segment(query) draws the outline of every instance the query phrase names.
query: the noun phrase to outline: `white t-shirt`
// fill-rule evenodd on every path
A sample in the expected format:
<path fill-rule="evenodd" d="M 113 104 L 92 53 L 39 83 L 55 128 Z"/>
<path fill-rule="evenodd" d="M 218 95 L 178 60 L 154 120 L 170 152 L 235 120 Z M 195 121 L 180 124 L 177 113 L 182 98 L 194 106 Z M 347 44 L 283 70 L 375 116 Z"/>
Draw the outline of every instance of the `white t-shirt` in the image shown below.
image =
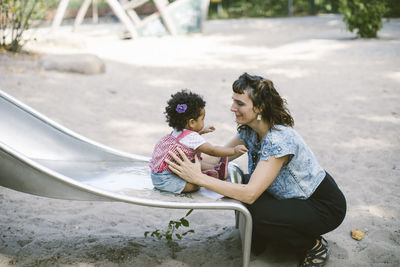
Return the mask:
<path fill-rule="evenodd" d="M 181 139 L 178 141 L 182 144 L 188 147 L 189 148 L 196 150 L 199 146 L 207 142 L 206 141 L 199 133 L 192 131 L 194 132 L 192 132 Z M 172 133 L 172 136 L 177 137 L 184 131 L 178 131 L 174 129 Z"/>

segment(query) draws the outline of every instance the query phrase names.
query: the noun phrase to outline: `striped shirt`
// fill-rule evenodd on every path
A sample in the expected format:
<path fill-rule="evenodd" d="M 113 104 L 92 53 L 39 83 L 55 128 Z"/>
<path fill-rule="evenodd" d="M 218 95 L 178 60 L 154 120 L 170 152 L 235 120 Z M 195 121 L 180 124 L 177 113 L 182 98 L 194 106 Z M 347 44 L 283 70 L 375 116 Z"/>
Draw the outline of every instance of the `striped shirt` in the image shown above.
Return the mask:
<path fill-rule="evenodd" d="M 201 153 L 195 149 L 206 141 L 196 132 L 185 129 L 180 133 L 175 131 L 161 138 L 155 147 L 150 162 L 149 166 L 154 173 L 162 172 L 166 170 L 170 171 L 166 162 L 164 161 L 167 159 L 173 162 L 175 161 L 172 158 L 167 152 L 170 151 L 177 155 L 180 155 L 177 151 L 178 146 L 185 154 L 189 160 L 193 161 L 196 153 L 200 160 Z"/>

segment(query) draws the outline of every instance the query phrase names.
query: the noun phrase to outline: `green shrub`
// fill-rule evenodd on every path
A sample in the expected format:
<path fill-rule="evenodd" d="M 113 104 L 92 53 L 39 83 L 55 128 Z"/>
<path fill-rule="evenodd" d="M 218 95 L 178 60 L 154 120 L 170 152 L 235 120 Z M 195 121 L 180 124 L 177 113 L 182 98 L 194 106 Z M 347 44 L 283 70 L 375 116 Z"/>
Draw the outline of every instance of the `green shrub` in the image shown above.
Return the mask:
<path fill-rule="evenodd" d="M 385 12 L 385 17 L 400 17 L 400 5 L 399 0 L 385 0 L 387 1 L 387 5 L 388 9 L 386 13 Z"/>
<path fill-rule="evenodd" d="M 218 18 L 229 18 L 252 17 L 285 17 L 289 15 L 288 0 L 222 0 L 222 2 L 216 3 L 210 2 L 209 18 L 213 19 Z M 320 13 L 338 13 L 339 0 L 292 0 L 293 15 L 298 16 Z M 222 6 L 222 11 L 217 8 Z M 392 0 L 397 1 L 399 0 Z"/>
<path fill-rule="evenodd" d="M 377 0 L 341 0 L 341 10 L 344 15 L 343 19 L 347 26 L 347 28 L 350 32 L 357 31 L 357 35 L 362 38 L 376 38 L 378 32 L 382 27 L 382 20 L 385 13 L 387 9 L 385 1 Z"/>
<path fill-rule="evenodd" d="M 179 233 L 177 231 L 181 226 L 181 230 L 184 227 L 189 227 L 189 222 L 186 218 L 190 215 L 193 210 L 194 209 L 190 209 L 186 214 L 185 216 L 181 218 L 177 221 L 171 220 L 168 224 L 167 230 L 161 230 L 157 229 L 152 232 L 146 231 L 144 234 L 145 238 L 146 237 L 150 234 L 151 237 L 156 238 L 160 240 L 164 238 L 166 239 L 169 246 L 170 246 L 172 258 L 176 259 L 176 255 L 175 252 L 177 251 L 178 247 L 177 243 L 173 239 L 176 238 L 180 240 L 189 233 L 194 233 L 194 230 L 192 229 Z"/>
<path fill-rule="evenodd" d="M 43 12 L 46 7 L 40 0 L 0 0 L 0 47 L 5 49 L 9 51 L 16 52 L 20 50 L 24 44 L 23 36 L 23 32 L 29 28 L 32 21 L 32 17 L 39 12 Z"/>

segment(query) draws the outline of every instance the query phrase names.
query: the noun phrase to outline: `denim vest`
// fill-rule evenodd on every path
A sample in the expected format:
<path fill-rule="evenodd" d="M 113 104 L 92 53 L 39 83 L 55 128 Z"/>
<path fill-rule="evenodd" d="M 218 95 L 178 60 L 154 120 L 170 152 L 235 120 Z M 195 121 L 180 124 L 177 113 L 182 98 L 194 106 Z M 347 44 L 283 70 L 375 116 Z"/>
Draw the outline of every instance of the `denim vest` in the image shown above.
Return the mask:
<path fill-rule="evenodd" d="M 256 132 L 249 128 L 240 129 L 238 133 L 238 138 L 248 147 L 248 165 L 249 173 L 252 174 L 259 160 L 268 160 L 271 155 L 278 158 L 289 154 L 289 162 L 282 167 L 276 178 L 273 182 L 266 190 L 277 199 L 287 199 L 291 198 L 306 199 L 311 196 L 326 175 L 324 170 L 318 163 L 314 155 L 299 134 L 291 127 L 278 125 L 275 127 L 279 130 L 271 129 L 259 143 Z"/>

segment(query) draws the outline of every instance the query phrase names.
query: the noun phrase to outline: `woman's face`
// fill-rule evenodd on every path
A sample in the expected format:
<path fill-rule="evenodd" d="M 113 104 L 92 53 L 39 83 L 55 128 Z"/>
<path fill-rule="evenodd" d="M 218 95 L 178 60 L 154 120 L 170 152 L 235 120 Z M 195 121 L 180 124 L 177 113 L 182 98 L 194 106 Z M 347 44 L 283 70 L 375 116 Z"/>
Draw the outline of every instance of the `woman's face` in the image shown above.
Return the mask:
<path fill-rule="evenodd" d="M 233 98 L 233 102 L 231 107 L 231 111 L 235 114 L 236 120 L 237 123 L 243 125 L 248 125 L 252 122 L 256 120 L 257 116 L 258 113 L 256 113 L 257 109 L 254 108 L 252 100 L 249 97 L 247 91 L 243 91 L 245 92 L 243 94 L 233 93 L 232 100 Z"/>

